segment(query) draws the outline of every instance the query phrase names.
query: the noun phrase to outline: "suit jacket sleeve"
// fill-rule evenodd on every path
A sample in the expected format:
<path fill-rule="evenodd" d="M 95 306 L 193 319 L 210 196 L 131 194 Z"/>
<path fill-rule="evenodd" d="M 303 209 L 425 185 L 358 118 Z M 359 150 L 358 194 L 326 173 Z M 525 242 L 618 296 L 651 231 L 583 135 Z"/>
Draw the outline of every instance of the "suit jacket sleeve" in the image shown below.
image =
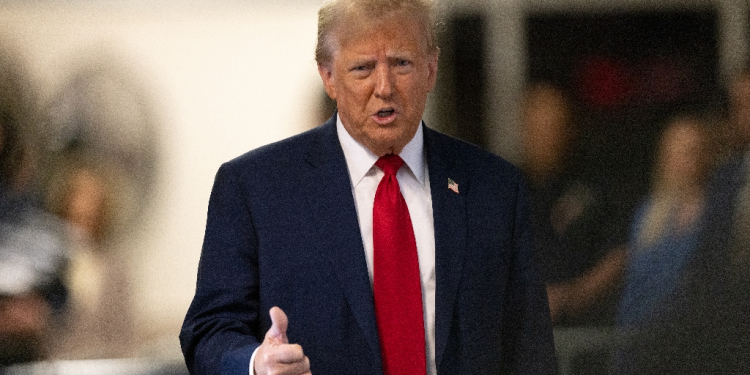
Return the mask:
<path fill-rule="evenodd" d="M 545 284 L 540 280 L 533 244 L 533 235 L 529 215 L 528 198 L 525 185 L 521 179 L 519 184 L 514 236 L 516 250 L 511 270 L 511 277 L 508 290 L 509 297 L 505 308 L 510 311 L 503 327 L 508 345 L 504 346 L 504 362 L 510 366 L 508 373 L 519 374 L 553 374 L 557 372 L 557 364 L 554 352 L 553 340 Z"/>
<path fill-rule="evenodd" d="M 186 363 L 191 374 L 248 374 L 250 358 L 253 352 L 260 344 L 260 334 L 258 330 L 258 284 L 257 239 L 248 204 L 238 181 L 238 177 L 228 163 L 218 170 L 209 202 L 206 229 L 198 271 L 196 293 L 185 319 L 180 336 L 180 340 Z"/>

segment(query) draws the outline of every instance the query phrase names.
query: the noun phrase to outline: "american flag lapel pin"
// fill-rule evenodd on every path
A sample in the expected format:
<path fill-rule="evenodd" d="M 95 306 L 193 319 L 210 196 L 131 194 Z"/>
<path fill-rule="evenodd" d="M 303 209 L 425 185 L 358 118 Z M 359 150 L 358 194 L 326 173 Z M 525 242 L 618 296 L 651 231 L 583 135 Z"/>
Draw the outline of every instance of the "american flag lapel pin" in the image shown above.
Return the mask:
<path fill-rule="evenodd" d="M 448 178 L 448 188 L 452 191 L 457 194 L 459 193 L 459 188 L 458 190 L 459 185 L 453 180 L 450 178 Z"/>

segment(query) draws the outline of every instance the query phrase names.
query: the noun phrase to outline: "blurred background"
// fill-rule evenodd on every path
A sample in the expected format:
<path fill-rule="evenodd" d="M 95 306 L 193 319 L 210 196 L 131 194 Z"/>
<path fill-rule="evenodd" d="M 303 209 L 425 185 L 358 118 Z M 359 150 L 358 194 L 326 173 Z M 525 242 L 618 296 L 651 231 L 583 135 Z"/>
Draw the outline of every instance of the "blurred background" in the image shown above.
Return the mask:
<path fill-rule="evenodd" d="M 249 0 L 63 1 L 0 0 L 0 189 L 0 365 L 0 373 L 81 374 L 184 374 L 177 334 L 193 294 L 210 190 L 218 165 L 251 149 L 311 129 L 333 113 L 319 79 L 313 55 L 319 0 Z M 710 175 L 745 150 L 750 134 L 741 124 L 750 117 L 750 83 L 743 87 L 750 49 L 750 5 L 744 0 L 456 0 L 438 3 L 442 17 L 438 84 L 430 98 L 425 119 L 428 125 L 491 150 L 523 168 L 529 179 L 542 273 L 547 283 L 562 373 L 610 373 L 615 363 L 636 363 L 632 342 L 670 345 L 662 338 L 641 338 L 632 326 L 659 319 L 653 307 L 666 305 L 683 289 L 707 206 Z M 647 368 L 657 368 L 655 362 L 640 358 Z"/>

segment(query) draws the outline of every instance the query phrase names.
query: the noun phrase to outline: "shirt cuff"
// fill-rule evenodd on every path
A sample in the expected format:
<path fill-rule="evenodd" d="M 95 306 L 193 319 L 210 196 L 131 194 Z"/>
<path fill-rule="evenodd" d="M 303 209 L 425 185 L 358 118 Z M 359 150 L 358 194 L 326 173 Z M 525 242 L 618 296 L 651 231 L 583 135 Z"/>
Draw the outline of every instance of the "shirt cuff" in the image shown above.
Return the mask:
<path fill-rule="evenodd" d="M 250 359 L 249 366 L 249 375 L 256 375 L 255 370 L 254 372 L 254 367 L 256 354 L 260 346 L 254 350 L 252 355 Z"/>

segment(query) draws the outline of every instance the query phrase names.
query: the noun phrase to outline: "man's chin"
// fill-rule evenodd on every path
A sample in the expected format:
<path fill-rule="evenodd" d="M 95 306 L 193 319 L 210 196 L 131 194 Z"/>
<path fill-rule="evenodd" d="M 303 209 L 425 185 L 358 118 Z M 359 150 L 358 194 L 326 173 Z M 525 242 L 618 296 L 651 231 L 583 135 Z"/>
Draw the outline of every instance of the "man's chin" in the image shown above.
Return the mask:
<path fill-rule="evenodd" d="M 366 146 L 374 153 L 379 156 L 382 156 L 388 154 L 399 154 L 403 148 L 412 138 L 408 138 L 404 139 L 403 134 L 398 134 L 401 136 L 384 136 L 373 138 L 371 138 Z"/>

